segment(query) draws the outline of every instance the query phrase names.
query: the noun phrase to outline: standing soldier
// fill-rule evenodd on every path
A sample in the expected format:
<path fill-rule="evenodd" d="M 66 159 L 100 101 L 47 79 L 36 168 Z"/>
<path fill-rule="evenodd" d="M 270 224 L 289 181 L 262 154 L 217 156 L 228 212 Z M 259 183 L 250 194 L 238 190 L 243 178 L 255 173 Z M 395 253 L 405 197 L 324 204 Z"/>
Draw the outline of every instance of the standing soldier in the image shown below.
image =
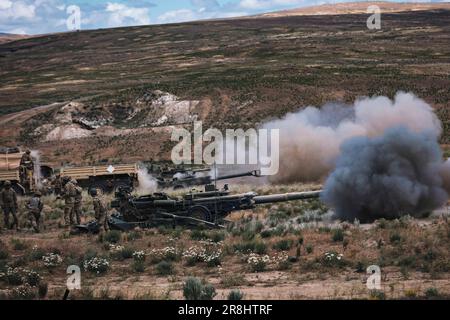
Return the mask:
<path fill-rule="evenodd" d="M 106 206 L 103 199 L 98 195 L 97 189 L 94 188 L 90 189 L 90 195 L 91 195 L 93 199 L 93 204 L 95 213 L 95 217 L 99 226 L 99 232 L 102 233 L 109 230 L 108 221 L 107 207 Z"/>
<path fill-rule="evenodd" d="M 17 215 L 17 208 L 18 208 L 16 192 L 12 189 L 10 181 L 5 181 L 4 187 L 5 186 L 4 190 L 0 194 L 0 203 L 3 210 L 4 216 L 4 224 L 6 228 L 11 229 L 15 228 L 18 232 L 19 227 Z M 12 214 L 13 218 L 13 224 L 9 226 L 9 215 Z"/>
<path fill-rule="evenodd" d="M 34 171 L 34 163 L 31 154 L 31 152 L 28 148 L 25 153 L 22 156 L 20 162 L 21 183 L 25 186 L 26 186 L 28 190 L 31 190 L 32 186 L 32 182 Z"/>
<path fill-rule="evenodd" d="M 77 225 L 80 225 L 81 223 L 81 216 L 82 196 L 82 189 L 78 184 L 76 180 L 72 180 L 73 185 L 74 183 L 75 188 L 74 207 L 74 212 L 76 219 Z M 73 219 L 74 218 L 71 218 L 71 222 Z"/>
<path fill-rule="evenodd" d="M 73 224 L 73 216 L 75 197 L 76 192 L 74 184 L 71 181 L 70 177 L 64 177 L 63 184 L 63 189 L 62 194 L 64 201 L 65 199 L 64 216 L 64 221 L 66 226 L 69 226 Z"/>
<path fill-rule="evenodd" d="M 28 148 L 25 153 L 22 156 L 20 161 L 20 165 L 26 167 L 30 169 L 33 169 L 34 165 L 33 160 L 31 154 L 31 152 Z"/>
<path fill-rule="evenodd" d="M 40 233 L 40 223 L 41 215 L 43 208 L 43 204 L 41 200 L 41 198 L 42 194 L 38 191 L 36 191 L 33 196 L 29 201 L 27 205 L 28 213 L 28 218 L 32 226 L 36 233 Z"/>
<path fill-rule="evenodd" d="M 52 185 L 53 183 L 54 192 L 56 196 L 60 196 L 62 191 L 62 180 L 60 174 L 57 174 L 54 179 Z"/>

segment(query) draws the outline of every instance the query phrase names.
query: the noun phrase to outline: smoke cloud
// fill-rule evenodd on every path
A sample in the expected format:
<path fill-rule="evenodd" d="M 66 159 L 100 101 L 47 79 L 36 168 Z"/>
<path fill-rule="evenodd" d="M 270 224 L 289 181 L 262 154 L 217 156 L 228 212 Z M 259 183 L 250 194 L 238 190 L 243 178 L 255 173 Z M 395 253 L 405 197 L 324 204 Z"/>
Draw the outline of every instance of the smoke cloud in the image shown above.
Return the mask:
<path fill-rule="evenodd" d="M 420 217 L 445 204 L 450 190 L 450 160 L 443 162 L 439 141 L 442 130 L 441 124 L 430 105 L 410 93 L 398 92 L 393 101 L 385 97 L 364 98 L 357 101 L 351 106 L 332 104 L 325 105 L 320 109 L 309 107 L 299 112 L 287 115 L 284 119 L 267 123 L 266 128 L 280 128 L 280 172 L 270 180 L 284 183 L 326 180 L 322 199 L 328 206 L 334 208 L 338 218 L 352 221 L 356 218 L 362 221 L 368 222 L 380 218 L 397 218 L 407 214 Z"/>
<path fill-rule="evenodd" d="M 313 107 L 308 107 L 296 113 L 288 114 L 285 118 L 267 123 L 263 126 L 269 129 L 280 128 L 280 168 L 279 173 L 271 178 L 271 182 L 281 183 L 308 182 L 324 179 L 334 168 L 341 151 L 340 147 L 343 142 L 353 137 L 373 137 L 381 135 L 389 128 L 403 126 L 413 132 L 426 132 L 429 136 L 439 137 L 442 131 L 440 123 L 429 104 L 410 93 L 398 92 L 393 101 L 386 97 L 365 98 L 358 100 L 351 106 L 339 104 L 327 104 L 320 109 Z"/>
<path fill-rule="evenodd" d="M 356 137 L 343 142 L 341 149 L 341 155 L 337 161 L 335 169 L 328 178 L 325 184 L 322 200 L 328 205 L 335 208 L 337 217 L 352 221 L 356 218 L 365 222 L 381 218 L 397 218 L 407 214 L 412 216 L 419 217 L 445 204 L 449 196 L 443 186 L 443 179 L 440 174 L 443 168 L 442 155 L 440 148 L 435 136 L 424 133 L 416 133 L 404 127 L 395 127 L 387 130 L 381 137 Z"/>
<path fill-rule="evenodd" d="M 158 187 L 157 180 L 150 174 L 149 174 L 147 169 L 143 167 L 138 170 L 138 179 L 139 185 L 136 191 L 140 194 L 150 194 L 156 192 Z"/>
<path fill-rule="evenodd" d="M 42 186 L 41 171 L 41 156 L 39 151 L 37 150 L 31 150 L 31 156 L 33 160 L 34 165 L 33 172 L 33 177 L 35 184 L 38 188 L 41 188 Z"/>

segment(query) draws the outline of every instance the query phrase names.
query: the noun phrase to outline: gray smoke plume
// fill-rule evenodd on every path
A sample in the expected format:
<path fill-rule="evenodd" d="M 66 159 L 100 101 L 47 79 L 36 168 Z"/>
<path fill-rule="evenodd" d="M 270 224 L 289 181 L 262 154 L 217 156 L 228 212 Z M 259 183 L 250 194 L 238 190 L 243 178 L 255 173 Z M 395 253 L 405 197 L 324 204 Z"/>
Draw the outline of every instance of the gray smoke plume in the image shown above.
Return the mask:
<path fill-rule="evenodd" d="M 356 218 L 365 222 L 372 221 L 378 218 L 396 218 L 408 214 L 412 216 L 419 217 L 445 204 L 448 198 L 447 192 L 444 188 L 444 179 L 442 172 L 447 172 L 448 164 L 443 163 L 441 150 L 435 135 L 428 130 L 417 133 L 405 127 L 395 127 L 386 130 L 383 135 L 376 137 L 356 137 L 349 139 L 342 144 L 335 169 L 326 181 L 322 199 L 326 204 L 335 209 L 338 218 L 352 221 Z"/>
<path fill-rule="evenodd" d="M 282 183 L 305 182 L 315 181 L 323 179 L 334 169 L 336 161 L 340 154 L 340 147 L 343 142 L 353 137 L 361 136 L 366 137 L 374 137 L 382 135 L 388 128 L 403 126 L 414 132 L 424 132 L 437 138 L 441 133 L 441 125 L 431 106 L 411 93 L 398 92 L 393 101 L 386 97 L 380 97 L 366 98 L 358 100 L 351 106 L 339 104 L 327 104 L 320 109 L 313 107 L 308 107 L 296 113 L 288 114 L 285 118 L 267 123 L 263 126 L 269 129 L 280 128 L 280 170 L 278 174 L 270 178 L 271 182 Z"/>

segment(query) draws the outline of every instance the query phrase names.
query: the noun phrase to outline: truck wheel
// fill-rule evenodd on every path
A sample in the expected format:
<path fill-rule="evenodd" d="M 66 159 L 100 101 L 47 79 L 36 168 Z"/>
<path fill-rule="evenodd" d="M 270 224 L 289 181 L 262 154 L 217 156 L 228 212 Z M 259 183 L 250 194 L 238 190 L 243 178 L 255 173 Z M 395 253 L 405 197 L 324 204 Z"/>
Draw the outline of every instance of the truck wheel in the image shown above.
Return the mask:
<path fill-rule="evenodd" d="M 197 219 L 204 220 L 209 222 L 213 222 L 213 218 L 211 212 L 206 207 L 202 206 L 195 206 L 191 208 L 189 212 L 189 216 Z"/>

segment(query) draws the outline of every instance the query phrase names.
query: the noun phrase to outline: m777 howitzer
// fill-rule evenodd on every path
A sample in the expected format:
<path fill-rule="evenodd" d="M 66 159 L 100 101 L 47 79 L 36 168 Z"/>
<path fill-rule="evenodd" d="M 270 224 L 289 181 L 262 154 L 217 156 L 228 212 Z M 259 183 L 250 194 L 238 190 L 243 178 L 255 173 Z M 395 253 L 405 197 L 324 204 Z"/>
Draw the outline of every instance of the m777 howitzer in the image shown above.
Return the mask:
<path fill-rule="evenodd" d="M 215 182 L 216 181 L 231 179 L 235 178 L 252 176 L 255 177 L 261 177 L 261 173 L 260 170 L 247 171 L 249 172 L 225 175 L 214 178 L 209 175 L 201 175 L 200 171 L 184 174 L 180 174 L 178 178 L 176 175 L 170 179 L 158 178 L 157 183 L 158 183 L 158 187 L 162 189 L 167 188 L 179 189 L 186 188 L 194 186 L 203 185 L 207 185 Z"/>
<path fill-rule="evenodd" d="M 119 212 L 110 217 L 109 222 L 110 228 L 126 231 L 137 227 L 146 228 L 166 224 L 175 226 L 180 225 L 192 226 L 199 225 L 214 228 L 220 228 L 224 227 L 221 223 L 228 214 L 235 211 L 253 209 L 258 205 L 281 202 L 298 200 L 315 199 L 320 197 L 321 191 L 295 192 L 282 194 L 262 195 L 252 192 L 231 195 L 227 189 L 221 191 L 191 192 L 181 197 L 172 197 L 164 193 L 155 193 L 151 195 L 139 196 L 132 196 L 129 191 L 122 188 L 116 194 L 116 199 L 112 201 L 111 206 Z M 95 232 L 95 222 L 90 226 L 78 226 L 86 231 Z"/>

